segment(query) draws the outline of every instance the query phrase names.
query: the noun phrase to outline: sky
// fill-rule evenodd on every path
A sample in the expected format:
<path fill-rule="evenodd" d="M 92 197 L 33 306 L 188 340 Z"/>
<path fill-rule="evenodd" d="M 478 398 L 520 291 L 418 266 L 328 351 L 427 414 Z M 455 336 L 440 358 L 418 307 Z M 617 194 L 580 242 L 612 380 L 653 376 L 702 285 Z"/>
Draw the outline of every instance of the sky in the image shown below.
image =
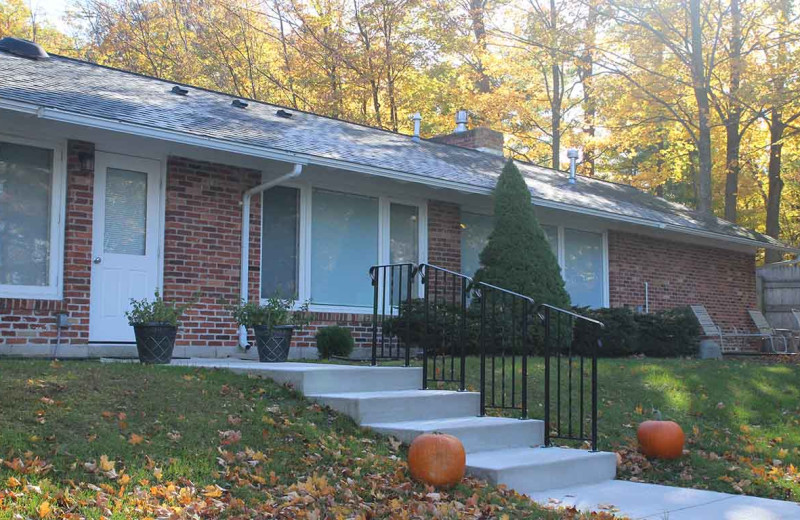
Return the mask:
<path fill-rule="evenodd" d="M 69 26 L 63 21 L 63 17 L 70 2 L 63 0 L 26 0 L 32 11 L 50 24 L 65 32 L 68 32 Z"/>

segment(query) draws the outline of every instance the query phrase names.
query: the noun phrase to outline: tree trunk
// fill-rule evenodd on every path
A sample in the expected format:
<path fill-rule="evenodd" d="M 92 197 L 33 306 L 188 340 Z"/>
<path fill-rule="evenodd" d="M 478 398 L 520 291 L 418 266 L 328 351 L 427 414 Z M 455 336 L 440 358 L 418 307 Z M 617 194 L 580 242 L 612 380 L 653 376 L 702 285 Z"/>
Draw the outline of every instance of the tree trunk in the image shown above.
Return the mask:
<path fill-rule="evenodd" d="M 584 123 L 583 133 L 589 138 L 584 145 L 583 160 L 583 173 L 588 176 L 593 177 L 595 173 L 595 148 L 594 143 L 595 131 L 596 105 L 593 88 L 593 80 L 594 48 L 596 44 L 597 0 L 591 0 L 588 5 L 589 10 L 587 14 L 585 48 L 581 66 L 580 75 L 583 93 Z"/>
<path fill-rule="evenodd" d="M 475 86 L 479 93 L 488 93 L 491 89 L 491 85 L 483 64 L 483 54 L 486 50 L 486 35 L 485 20 L 486 0 L 469 0 L 469 15 L 476 44 L 476 70 L 478 77 Z"/>
<path fill-rule="evenodd" d="M 738 185 L 738 180 L 740 172 L 740 152 L 741 136 L 740 132 L 741 116 L 741 107 L 739 99 L 742 65 L 741 57 L 742 45 L 741 14 L 739 0 L 730 0 L 732 30 L 730 41 L 730 74 L 729 111 L 725 122 L 726 134 L 726 177 L 725 200 L 725 220 L 735 223 L 737 219 Z"/>
<path fill-rule="evenodd" d="M 768 193 L 766 217 L 766 234 L 776 239 L 780 239 L 780 219 L 781 197 L 784 184 L 781 176 L 782 150 L 783 133 L 786 127 L 780 110 L 773 109 L 771 113 L 770 128 L 770 151 L 768 169 Z M 767 263 L 771 263 L 783 260 L 781 251 L 767 250 L 765 259 Z"/>
<path fill-rule="evenodd" d="M 691 40 L 692 44 L 691 55 L 693 89 L 698 111 L 698 123 L 696 143 L 698 154 L 699 169 L 698 174 L 698 190 L 697 211 L 703 215 L 712 215 L 712 207 L 711 175 L 712 167 L 710 115 L 710 105 L 703 58 L 701 18 L 700 7 L 701 0 L 690 0 Z"/>
<path fill-rule="evenodd" d="M 555 0 L 550 0 L 550 40 L 551 50 L 550 52 L 552 81 L 551 114 L 552 150 L 551 167 L 556 170 L 560 169 L 560 144 L 561 100 L 561 87 L 560 68 L 558 60 L 557 48 L 558 28 L 558 19 Z"/>

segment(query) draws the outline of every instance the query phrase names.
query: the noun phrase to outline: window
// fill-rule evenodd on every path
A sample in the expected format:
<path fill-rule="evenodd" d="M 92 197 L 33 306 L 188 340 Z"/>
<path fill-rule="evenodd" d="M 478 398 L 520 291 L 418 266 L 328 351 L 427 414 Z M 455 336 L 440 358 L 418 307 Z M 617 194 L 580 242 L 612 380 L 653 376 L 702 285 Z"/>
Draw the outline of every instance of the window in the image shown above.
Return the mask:
<path fill-rule="evenodd" d="M 1 141 L 0 146 L 0 296 L 38 298 L 59 298 L 58 276 L 61 257 L 60 221 L 63 175 L 55 170 L 55 149 Z"/>
<path fill-rule="evenodd" d="M 277 295 L 294 298 L 298 297 L 298 273 L 300 190 L 296 188 L 284 187 L 274 187 L 262 193 L 262 242 L 261 297 L 268 298 Z"/>
<path fill-rule="evenodd" d="M 602 307 L 605 301 L 604 258 L 603 235 L 599 233 L 577 230 L 566 228 L 564 232 L 564 260 L 563 273 L 567 290 L 574 306 Z"/>
<path fill-rule="evenodd" d="M 476 273 L 480 266 L 480 254 L 488 242 L 489 237 L 494 227 L 494 216 L 484 215 L 474 213 L 462 212 L 461 217 L 461 258 L 462 272 L 471 277 Z"/>
<path fill-rule="evenodd" d="M 379 198 L 314 189 L 312 198 L 310 278 L 310 296 L 314 304 L 372 307 L 373 290 L 367 277 L 368 269 L 378 261 Z"/>

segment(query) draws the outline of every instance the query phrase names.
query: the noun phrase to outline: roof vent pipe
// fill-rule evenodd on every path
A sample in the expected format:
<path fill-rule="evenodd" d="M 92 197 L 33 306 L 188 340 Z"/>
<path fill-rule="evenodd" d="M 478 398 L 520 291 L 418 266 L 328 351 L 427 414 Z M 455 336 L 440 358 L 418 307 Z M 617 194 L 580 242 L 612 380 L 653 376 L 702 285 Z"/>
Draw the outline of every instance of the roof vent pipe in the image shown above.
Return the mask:
<path fill-rule="evenodd" d="M 567 152 L 567 156 L 570 160 L 569 175 L 569 184 L 576 184 L 576 163 L 579 156 L 579 151 L 575 148 L 569 148 Z"/>
<path fill-rule="evenodd" d="M 463 132 L 467 131 L 468 115 L 468 111 L 464 109 L 459 109 L 456 113 L 455 119 L 456 123 L 455 133 Z"/>
<path fill-rule="evenodd" d="M 422 118 L 420 113 L 417 112 L 412 115 L 412 119 L 414 123 L 414 128 L 412 137 L 412 141 L 416 142 L 420 142 L 420 126 Z"/>

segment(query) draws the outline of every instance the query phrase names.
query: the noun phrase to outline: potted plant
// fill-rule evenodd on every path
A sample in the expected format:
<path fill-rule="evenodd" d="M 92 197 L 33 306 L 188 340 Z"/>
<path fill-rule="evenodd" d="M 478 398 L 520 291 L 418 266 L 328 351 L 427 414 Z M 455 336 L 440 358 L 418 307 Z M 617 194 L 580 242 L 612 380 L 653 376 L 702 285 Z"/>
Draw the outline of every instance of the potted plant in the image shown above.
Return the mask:
<path fill-rule="evenodd" d="M 165 302 L 156 289 L 153 302 L 145 298 L 140 300 L 130 299 L 131 307 L 125 314 L 129 323 L 134 329 L 138 354 L 140 362 L 151 364 L 167 364 L 171 362 L 178 325 L 178 321 L 190 305 L 179 306 Z"/>
<path fill-rule="evenodd" d="M 295 310 L 295 299 L 283 299 L 276 295 L 266 300 L 265 304 L 254 302 L 244 302 L 232 307 L 233 315 L 238 325 L 254 330 L 259 361 L 264 362 L 283 362 L 287 360 L 294 329 L 308 324 L 309 320 L 308 301 Z"/>

